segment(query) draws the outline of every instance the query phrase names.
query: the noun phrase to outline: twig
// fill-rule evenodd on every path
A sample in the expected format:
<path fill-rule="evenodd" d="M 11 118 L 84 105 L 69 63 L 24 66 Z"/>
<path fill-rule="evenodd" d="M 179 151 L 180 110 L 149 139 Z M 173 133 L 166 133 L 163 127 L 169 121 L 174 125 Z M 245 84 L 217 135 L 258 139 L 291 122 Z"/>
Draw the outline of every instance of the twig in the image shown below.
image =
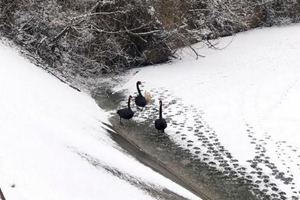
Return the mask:
<path fill-rule="evenodd" d="M 129 30 L 125 27 L 126 30 L 129 35 L 137 37 L 141 37 L 151 35 L 155 33 L 157 33 L 161 31 L 162 30 L 154 30 L 146 32 L 135 33 Z"/>
<path fill-rule="evenodd" d="M 43 41 L 48 37 L 47 36 L 43 37 L 40 41 L 39 44 L 43 43 Z"/>
<path fill-rule="evenodd" d="M 231 40 L 225 47 L 219 48 L 217 47 L 208 40 L 209 39 L 206 40 L 207 44 L 206 45 L 210 46 L 208 47 L 213 49 L 216 50 L 222 50 L 228 47 L 233 41 L 234 37 L 233 36 Z"/>
<path fill-rule="evenodd" d="M 18 31 L 22 31 L 21 30 L 25 31 L 30 28 L 32 27 L 30 25 L 28 28 L 24 29 L 24 27 L 30 23 L 33 19 L 33 17 L 31 17 L 27 22 L 20 27 Z"/>
<path fill-rule="evenodd" d="M 209 39 L 204 40 L 207 42 L 204 42 L 208 47 L 209 48 L 216 50 L 221 50 L 217 47 L 215 46 L 220 42 L 218 42 L 215 44 L 211 43 L 209 40 Z"/>
<path fill-rule="evenodd" d="M 186 42 L 185 43 L 186 39 L 183 35 L 179 34 L 178 36 L 179 36 L 183 39 L 182 42 L 187 46 L 194 52 L 196 56 L 196 60 L 198 60 L 198 56 L 199 57 L 205 58 L 205 56 L 198 54 L 198 52 L 188 43 L 190 42 Z"/>
<path fill-rule="evenodd" d="M 69 26 L 67 26 L 56 36 L 55 37 L 52 41 L 53 42 L 57 41 L 57 40 L 63 36 L 71 27 L 72 26 L 67 25 Z"/>
<path fill-rule="evenodd" d="M 205 57 L 205 56 L 198 54 L 198 52 L 190 45 L 187 46 L 196 54 L 196 59 L 197 61 L 199 56 L 203 58 Z"/>
<path fill-rule="evenodd" d="M 122 11 L 115 11 L 111 12 L 100 12 L 92 13 L 88 13 L 78 16 L 74 17 L 73 20 L 80 19 L 80 18 L 84 18 L 100 15 L 112 15 L 122 13 L 124 14 L 126 12 Z"/>

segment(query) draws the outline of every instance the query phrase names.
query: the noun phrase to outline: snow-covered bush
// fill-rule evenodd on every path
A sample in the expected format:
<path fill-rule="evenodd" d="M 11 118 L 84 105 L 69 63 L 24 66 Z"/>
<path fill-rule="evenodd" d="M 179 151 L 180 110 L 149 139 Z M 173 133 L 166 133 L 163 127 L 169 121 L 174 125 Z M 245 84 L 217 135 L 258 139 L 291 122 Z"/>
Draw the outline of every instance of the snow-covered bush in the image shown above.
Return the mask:
<path fill-rule="evenodd" d="M 118 72 L 124 69 L 144 65 L 166 62 L 178 48 L 206 40 L 229 35 L 261 26 L 268 26 L 286 24 L 300 21 L 300 0 L 294 0 L 101 0 L 54 0 L 50 1 L 38 0 L 0 0 L 0 31 L 2 35 L 11 39 L 42 60 L 48 66 L 63 74 L 74 77 L 79 75 L 84 77 L 97 76 L 102 73 Z"/>
<path fill-rule="evenodd" d="M 154 0 L 156 6 L 158 18 L 162 21 L 165 27 L 172 27 L 172 31 L 176 30 L 182 34 L 186 38 L 190 41 L 200 41 L 204 39 L 218 38 L 216 37 L 231 35 L 238 32 L 261 26 L 284 25 L 300 21 L 300 0 Z"/>
<path fill-rule="evenodd" d="M 3 35 L 13 40 L 24 47 L 31 52 L 36 54 L 51 67 L 57 68 L 61 72 L 67 71 L 74 75 L 90 76 L 110 72 L 116 72 L 126 68 L 143 65 L 159 63 L 167 61 L 172 54 L 167 44 L 166 33 L 164 29 L 151 10 L 151 6 L 147 1 L 141 0 L 131 0 L 101 1 L 89 0 L 81 1 L 59 0 L 55 1 L 3 0 L 1 7 L 4 12 L 1 16 L 4 25 L 0 27 Z"/>

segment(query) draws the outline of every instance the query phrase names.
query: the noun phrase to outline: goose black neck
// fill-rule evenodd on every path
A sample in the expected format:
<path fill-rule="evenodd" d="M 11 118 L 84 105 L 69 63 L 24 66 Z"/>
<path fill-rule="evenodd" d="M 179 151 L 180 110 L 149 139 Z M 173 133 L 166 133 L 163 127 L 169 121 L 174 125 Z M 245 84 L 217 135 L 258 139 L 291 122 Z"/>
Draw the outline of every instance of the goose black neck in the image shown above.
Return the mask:
<path fill-rule="evenodd" d="M 138 81 L 136 85 L 139 95 L 142 96 L 139 86 L 139 85 Z"/>
<path fill-rule="evenodd" d="M 162 119 L 162 105 L 160 103 L 159 110 L 159 118 Z"/>
<path fill-rule="evenodd" d="M 129 97 L 128 100 L 128 109 L 131 109 L 130 106 L 131 97 Z"/>

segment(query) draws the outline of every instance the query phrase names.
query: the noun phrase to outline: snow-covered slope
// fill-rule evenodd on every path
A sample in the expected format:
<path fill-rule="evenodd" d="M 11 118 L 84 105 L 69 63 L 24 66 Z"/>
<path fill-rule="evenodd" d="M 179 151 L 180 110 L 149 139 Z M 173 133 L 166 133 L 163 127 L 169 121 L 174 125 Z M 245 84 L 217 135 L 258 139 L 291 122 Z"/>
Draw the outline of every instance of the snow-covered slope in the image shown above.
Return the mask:
<path fill-rule="evenodd" d="M 124 199 L 156 199 L 143 188 L 154 188 L 154 190 L 162 190 L 166 188 L 187 198 L 194 199 L 199 199 L 184 189 L 141 164 L 122 150 L 116 143 L 112 141 L 107 132 L 103 129 L 101 121 L 108 123 L 106 115 L 97 105 L 91 97 L 75 90 L 64 84 L 41 69 L 36 67 L 23 58 L 13 49 L 0 43 L 0 171 L 0 186 L 7 200 L 50 200 L 59 199 L 63 200 Z"/>

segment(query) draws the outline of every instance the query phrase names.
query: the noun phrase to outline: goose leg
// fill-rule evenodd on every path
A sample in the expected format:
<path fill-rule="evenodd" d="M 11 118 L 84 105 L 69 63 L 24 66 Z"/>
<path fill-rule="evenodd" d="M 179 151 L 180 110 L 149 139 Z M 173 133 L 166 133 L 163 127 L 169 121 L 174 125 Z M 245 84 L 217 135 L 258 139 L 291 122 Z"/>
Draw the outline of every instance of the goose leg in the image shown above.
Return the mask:
<path fill-rule="evenodd" d="M 136 106 L 137 108 L 137 110 L 142 111 L 144 110 L 140 108 L 141 107 Z"/>

